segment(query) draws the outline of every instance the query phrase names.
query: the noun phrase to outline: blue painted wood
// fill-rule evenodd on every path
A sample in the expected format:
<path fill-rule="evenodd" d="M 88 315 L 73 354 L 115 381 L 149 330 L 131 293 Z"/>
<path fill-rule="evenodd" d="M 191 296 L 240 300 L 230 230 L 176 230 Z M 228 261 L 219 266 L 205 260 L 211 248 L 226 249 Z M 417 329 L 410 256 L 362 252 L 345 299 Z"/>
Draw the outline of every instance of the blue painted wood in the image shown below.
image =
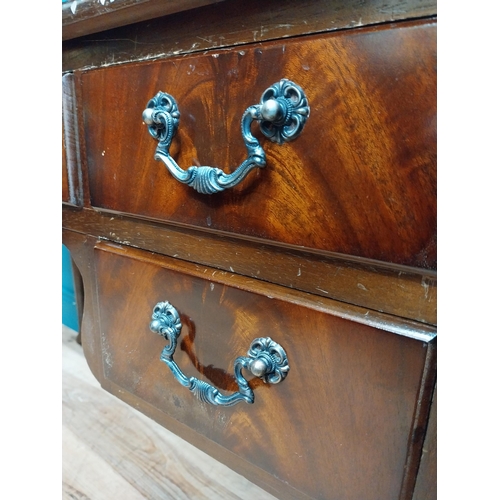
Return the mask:
<path fill-rule="evenodd" d="M 62 244 L 62 323 L 75 331 L 79 331 L 78 316 L 77 305 L 76 305 L 74 284 L 71 258 L 68 249 Z"/>

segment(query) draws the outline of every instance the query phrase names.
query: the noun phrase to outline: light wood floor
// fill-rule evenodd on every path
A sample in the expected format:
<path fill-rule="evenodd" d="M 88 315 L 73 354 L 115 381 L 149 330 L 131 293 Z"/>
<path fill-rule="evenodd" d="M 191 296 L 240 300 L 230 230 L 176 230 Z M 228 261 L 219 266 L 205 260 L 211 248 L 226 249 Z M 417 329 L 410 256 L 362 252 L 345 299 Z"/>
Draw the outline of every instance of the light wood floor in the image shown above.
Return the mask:
<path fill-rule="evenodd" d="M 62 401 L 63 417 L 63 452 L 62 499 L 118 500 L 155 499 L 204 500 L 238 499 L 249 500 L 275 500 L 275 498 L 247 480 L 171 433 L 102 389 L 91 373 L 83 356 L 82 349 L 76 342 L 76 333 L 63 325 L 62 338 L 62 359 L 63 381 Z"/>

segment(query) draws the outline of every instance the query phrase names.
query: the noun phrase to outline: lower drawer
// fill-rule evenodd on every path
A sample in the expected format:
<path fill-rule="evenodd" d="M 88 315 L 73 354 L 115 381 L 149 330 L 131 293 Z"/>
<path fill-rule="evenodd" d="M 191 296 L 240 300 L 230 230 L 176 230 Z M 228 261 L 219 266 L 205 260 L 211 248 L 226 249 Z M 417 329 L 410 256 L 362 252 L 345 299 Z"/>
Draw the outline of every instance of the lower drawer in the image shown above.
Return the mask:
<path fill-rule="evenodd" d="M 433 333 L 408 322 L 397 324 L 387 321 L 387 317 L 342 304 L 212 269 L 109 244 L 99 244 L 95 253 L 104 381 L 120 389 L 113 392 L 168 426 L 168 422 L 178 422 L 184 430 L 183 437 L 198 444 L 196 436 L 201 435 L 218 450 L 218 458 L 281 498 L 304 498 L 346 500 L 386 500 L 403 498 L 415 479 L 433 376 Z M 254 404 L 240 403 L 229 407 L 212 405 L 197 398 L 177 381 L 167 366 L 158 359 L 167 341 L 149 329 L 154 306 L 160 301 L 169 301 L 179 313 L 182 328 L 174 358 L 183 374 L 208 382 L 225 395 L 238 391 L 233 365 L 237 356 L 245 356 L 252 340 L 258 337 L 270 337 L 285 349 L 289 366 L 287 377 L 277 385 L 267 384 L 243 370 L 255 397 Z"/>

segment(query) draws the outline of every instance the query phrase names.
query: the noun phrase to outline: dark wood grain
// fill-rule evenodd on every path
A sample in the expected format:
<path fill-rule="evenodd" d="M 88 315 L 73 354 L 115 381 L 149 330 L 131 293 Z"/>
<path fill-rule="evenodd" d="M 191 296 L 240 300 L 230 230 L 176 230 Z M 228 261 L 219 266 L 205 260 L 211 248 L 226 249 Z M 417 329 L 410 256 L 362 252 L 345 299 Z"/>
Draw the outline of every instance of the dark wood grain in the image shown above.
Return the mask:
<path fill-rule="evenodd" d="M 184 12 L 68 41 L 63 44 L 62 62 L 64 71 L 149 59 L 170 57 L 208 49 L 221 48 L 301 35 L 370 25 L 406 19 L 426 17 L 436 15 L 437 5 L 435 0 L 372 0 L 368 2 L 355 0 L 282 0 L 276 3 L 265 0 L 231 0 Z"/>
<path fill-rule="evenodd" d="M 80 156 L 80 150 L 79 135 L 73 74 L 65 74 L 62 78 L 62 117 L 63 147 L 62 178 L 63 184 L 62 201 L 78 206 L 83 206 L 83 177 Z"/>
<path fill-rule="evenodd" d="M 82 2 L 75 18 L 63 20 L 63 39 L 95 31 L 100 32 L 62 42 L 66 116 L 63 120 L 63 238 L 82 277 L 84 293 L 82 341 L 87 361 L 102 387 L 281 499 L 431 500 L 435 498 L 435 404 L 429 417 L 436 372 L 436 19 L 435 0 L 281 0 L 231 0 L 114 29 L 100 30 L 183 9 L 206 1 L 117 0 L 112 3 Z M 155 145 L 140 118 L 146 102 L 160 89 L 172 93 L 179 102 L 182 121 L 171 152 L 183 168 L 196 164 L 219 166 L 228 172 L 245 158 L 239 121 L 246 106 L 257 103 L 263 90 L 284 76 L 302 85 L 310 100 L 312 115 L 299 140 L 282 147 L 263 141 L 269 159 L 266 169 L 252 173 L 243 185 L 218 197 L 204 197 L 177 183 L 153 157 Z M 186 373 L 215 384 L 223 393 L 235 390 L 232 364 L 256 336 L 271 336 L 286 348 L 292 369 L 284 383 L 270 387 L 254 380 L 256 404 L 223 409 L 204 405 L 178 384 L 159 357 L 164 341 L 148 329 L 153 304 L 170 299 L 182 314 L 183 332 L 175 359 Z"/>
<path fill-rule="evenodd" d="M 137 257 L 142 261 L 157 265 L 159 261 L 164 265 L 170 265 L 180 272 L 206 280 L 208 272 L 211 281 L 229 285 L 253 293 L 262 293 L 269 298 L 276 297 L 289 302 L 306 304 L 310 307 L 322 311 L 326 311 L 345 319 L 415 339 L 427 342 L 436 338 L 436 330 L 435 326 L 369 310 L 365 308 L 306 293 L 272 283 L 262 282 L 232 273 L 155 254 L 151 252 L 146 252 L 122 245 L 109 242 L 98 242 L 99 249 L 128 257 Z"/>
<path fill-rule="evenodd" d="M 435 270 L 436 264 L 436 23 L 425 21 L 292 40 L 153 63 L 120 66 L 79 73 L 77 77 L 81 91 L 91 198 L 94 206 L 283 243 Z M 230 170 L 245 158 L 239 123 L 244 108 L 259 101 L 261 92 L 284 76 L 295 81 L 305 90 L 311 104 L 311 116 L 300 138 L 282 147 L 268 141 L 264 145 L 268 158 L 267 168 L 251 173 L 240 186 L 213 196 L 201 195 L 174 180 L 162 164 L 152 160 L 156 145 L 140 119 L 148 99 L 163 89 L 176 97 L 181 111 L 181 124 L 170 150 L 183 169 L 196 163 Z"/>
<path fill-rule="evenodd" d="M 62 183 L 62 201 L 70 204 L 70 196 L 69 181 L 67 167 L 67 163 L 65 147 L 64 134 L 64 122 L 61 129 L 62 131 L 62 175 L 61 179 Z"/>
<path fill-rule="evenodd" d="M 436 382 L 437 370 L 437 340 L 429 345 L 427 356 L 422 375 L 422 382 L 417 397 L 418 401 L 415 409 L 414 418 L 414 426 L 408 442 L 408 450 L 407 461 L 405 467 L 405 475 L 402 489 L 400 494 L 400 498 L 412 498 L 415 487 L 417 477 L 417 473 L 421 464 L 423 449 L 422 443 L 428 429 L 429 419 L 432 401 L 432 396 Z M 432 430 L 428 436 L 430 442 L 435 441 L 435 436 L 432 436 Z M 433 481 L 432 474 L 427 478 L 431 482 Z M 424 471 L 421 472 L 425 475 Z"/>
<path fill-rule="evenodd" d="M 180 259 L 213 267 L 237 274 L 279 284 L 291 288 L 365 307 L 374 310 L 435 325 L 437 321 L 437 277 L 435 272 L 401 266 L 389 266 L 379 262 L 351 258 L 344 256 L 307 253 L 301 250 L 276 248 L 262 241 L 237 239 L 211 231 L 202 231 L 128 217 L 113 213 L 104 213 L 89 209 L 79 210 L 64 207 L 62 217 L 63 227 L 103 239 L 148 250 Z"/>
<path fill-rule="evenodd" d="M 426 435 L 422 451 L 422 455 L 414 492 L 412 500 L 437 500 L 437 409 L 437 388 L 434 393 L 431 408 Z"/>
<path fill-rule="evenodd" d="M 431 394 L 421 392 L 428 384 L 422 378 L 427 361 L 430 344 L 385 330 L 364 325 L 352 317 L 346 319 L 344 305 L 328 301 L 311 301 L 298 293 L 274 286 L 231 277 L 228 273 L 202 271 L 200 267 L 131 249 L 101 244 L 96 252 L 97 285 L 104 377 L 119 387 L 118 396 L 126 391 L 136 406 L 144 402 L 177 421 L 242 458 L 264 483 L 281 483 L 279 498 L 295 498 L 372 500 L 400 498 L 409 453 L 423 435 L 418 436 L 416 417 L 420 407 L 427 410 Z M 179 309 L 184 325 L 176 359 L 184 373 L 206 379 L 223 391 L 235 390 L 231 375 L 234 358 L 244 354 L 251 340 L 259 336 L 270 336 L 285 347 L 292 367 L 284 383 L 270 387 L 253 380 L 256 404 L 223 408 L 208 406 L 194 400 L 192 394 L 176 382 L 166 366 L 158 360 L 165 341 L 148 330 L 153 305 L 162 300 L 169 300 Z M 230 463 L 232 454 L 225 453 L 225 460 Z"/>
<path fill-rule="evenodd" d="M 101 340 L 99 332 L 98 304 L 96 293 L 95 278 L 94 247 L 98 240 L 91 236 L 64 229 L 62 230 L 62 243 L 67 247 L 71 254 L 72 260 L 78 270 L 80 282 L 83 287 L 83 306 L 80 335 L 84 353 L 91 371 L 98 380 L 102 380 L 103 376 L 101 355 L 102 351 Z"/>
<path fill-rule="evenodd" d="M 108 2 L 104 1 L 99 2 L 91 0 L 81 0 L 77 2 L 62 3 L 62 39 L 65 40 L 125 25 L 198 7 L 223 0 L 112 0 Z"/>

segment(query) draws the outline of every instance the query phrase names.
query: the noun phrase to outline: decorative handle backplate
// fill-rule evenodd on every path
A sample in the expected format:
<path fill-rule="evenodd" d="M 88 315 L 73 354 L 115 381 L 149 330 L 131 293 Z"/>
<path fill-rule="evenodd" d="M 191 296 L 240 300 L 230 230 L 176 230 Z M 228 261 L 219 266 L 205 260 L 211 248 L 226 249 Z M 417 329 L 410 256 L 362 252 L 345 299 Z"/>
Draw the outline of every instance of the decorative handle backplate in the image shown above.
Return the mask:
<path fill-rule="evenodd" d="M 177 103 L 172 96 L 161 91 L 149 101 L 142 117 L 151 135 L 159 141 L 154 158 L 162 161 L 170 172 L 177 180 L 190 186 L 201 194 L 213 194 L 234 186 L 244 179 L 253 168 L 266 166 L 266 155 L 258 140 L 251 132 L 251 122 L 256 119 L 264 135 L 272 141 L 282 144 L 295 138 L 300 134 L 310 113 L 307 99 L 301 87 L 285 78 L 270 87 L 263 93 L 259 104 L 248 107 L 244 113 L 241 122 L 242 135 L 248 154 L 247 159 L 229 175 L 218 168 L 207 166 L 192 166 L 184 171 L 169 154 L 170 145 L 178 127 L 180 115 Z"/>
<path fill-rule="evenodd" d="M 265 383 L 277 384 L 285 378 L 289 370 L 288 360 L 285 350 L 270 338 L 258 338 L 252 341 L 246 357 L 237 357 L 234 363 L 235 378 L 239 387 L 239 391 L 227 396 L 223 395 L 213 386 L 194 377 L 187 377 L 180 369 L 173 358 L 177 344 L 177 340 L 182 328 L 180 317 L 176 309 L 168 302 L 160 302 L 154 307 L 150 327 L 151 331 L 157 333 L 170 342 L 161 353 L 160 358 L 170 369 L 178 381 L 196 395 L 201 401 L 215 405 L 232 406 L 240 402 L 244 401 L 250 404 L 254 403 L 254 393 L 243 376 L 242 369 L 247 369 L 255 376 L 261 378 Z"/>

